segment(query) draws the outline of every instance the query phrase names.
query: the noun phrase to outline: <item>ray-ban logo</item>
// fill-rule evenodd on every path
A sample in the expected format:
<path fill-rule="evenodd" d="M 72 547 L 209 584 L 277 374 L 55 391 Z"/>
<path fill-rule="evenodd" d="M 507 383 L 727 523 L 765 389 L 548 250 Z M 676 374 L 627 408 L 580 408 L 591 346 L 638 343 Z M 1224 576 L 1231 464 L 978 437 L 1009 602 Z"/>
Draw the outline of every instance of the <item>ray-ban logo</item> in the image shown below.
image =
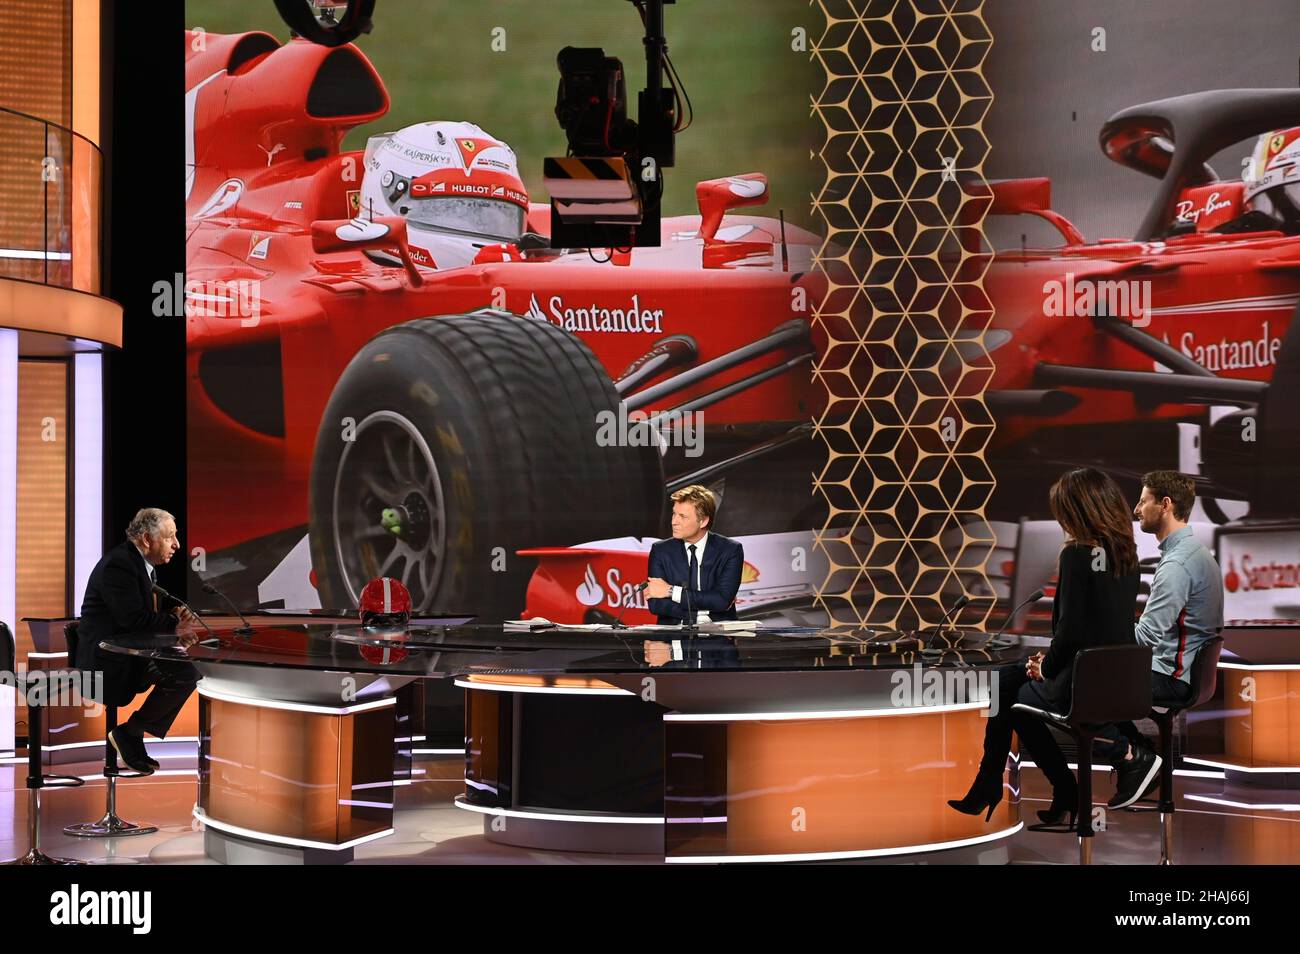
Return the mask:
<path fill-rule="evenodd" d="M 83 891 L 74 882 L 68 891 L 57 891 L 51 894 L 50 922 L 54 925 L 74 926 L 95 925 L 130 925 L 134 934 L 148 934 L 151 930 L 151 909 L 152 893 L 148 890 L 126 891 Z"/>

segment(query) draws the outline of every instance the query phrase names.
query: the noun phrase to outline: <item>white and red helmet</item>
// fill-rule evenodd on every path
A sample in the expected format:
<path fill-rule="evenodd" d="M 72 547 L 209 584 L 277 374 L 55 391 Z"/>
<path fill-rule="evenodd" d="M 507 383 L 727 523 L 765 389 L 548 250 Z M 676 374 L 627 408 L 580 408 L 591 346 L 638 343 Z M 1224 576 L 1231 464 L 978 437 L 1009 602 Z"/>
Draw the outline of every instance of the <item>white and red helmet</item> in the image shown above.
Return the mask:
<path fill-rule="evenodd" d="M 361 195 L 361 217 L 402 215 L 406 220 L 411 253 L 418 264 L 442 269 L 469 265 L 483 246 L 515 242 L 523 235 L 528 206 L 528 193 L 519 175 L 516 157 L 512 149 L 472 123 L 443 121 L 416 124 L 384 136 L 372 137 L 366 147 Z"/>
<path fill-rule="evenodd" d="M 1289 232 L 1300 230 L 1300 126 L 1265 133 L 1260 136 L 1243 174 L 1245 206 L 1248 210 L 1263 213 L 1276 222 L 1280 228 Z"/>
<path fill-rule="evenodd" d="M 363 589 L 359 601 L 359 618 L 363 626 L 370 629 L 404 629 L 408 626 L 412 611 L 412 601 L 408 588 L 398 580 L 388 577 L 372 579 Z"/>

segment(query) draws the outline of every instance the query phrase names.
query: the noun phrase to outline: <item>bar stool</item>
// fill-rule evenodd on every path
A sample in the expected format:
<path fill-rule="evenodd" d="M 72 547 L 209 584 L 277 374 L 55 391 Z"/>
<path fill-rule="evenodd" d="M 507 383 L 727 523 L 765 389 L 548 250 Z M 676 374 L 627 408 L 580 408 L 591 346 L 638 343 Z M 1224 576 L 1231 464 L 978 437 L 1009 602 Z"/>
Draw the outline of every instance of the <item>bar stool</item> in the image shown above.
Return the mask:
<path fill-rule="evenodd" d="M 1079 842 L 1079 864 L 1091 864 L 1094 831 L 1092 827 L 1092 744 L 1098 730 L 1107 724 L 1134 720 L 1146 717 L 1151 708 L 1151 647 L 1142 645 L 1115 645 L 1084 649 L 1076 655 L 1073 666 L 1070 712 L 1062 714 L 1019 703 L 1013 704 L 1013 709 L 1043 720 L 1074 738 L 1078 752 L 1078 805 L 1076 815 L 1076 832 Z"/>
<path fill-rule="evenodd" d="M 43 704 L 25 691 L 29 677 L 23 680 L 24 694 L 27 698 L 28 724 L 28 772 L 27 777 L 29 850 L 24 856 L 2 863 L 6 866 L 53 865 L 85 865 L 84 861 L 47 855 L 40 848 L 41 789 L 48 787 L 78 787 L 85 783 L 80 777 L 49 774 L 43 773 Z M 16 645 L 11 631 L 5 623 L 0 622 L 0 669 L 10 672 L 16 671 Z M 47 671 L 46 680 L 52 675 Z"/>
<path fill-rule="evenodd" d="M 1195 656 L 1190 674 L 1190 683 L 1194 691 L 1190 702 L 1165 708 L 1153 707 L 1149 715 L 1159 728 L 1159 752 L 1162 762 L 1159 778 L 1159 794 L 1156 810 L 1160 813 L 1161 833 L 1161 848 L 1160 865 L 1172 865 L 1173 822 L 1175 813 L 1173 751 L 1173 725 L 1178 713 L 1201 705 L 1210 700 L 1216 690 L 1218 665 L 1224 642 L 1222 636 L 1215 636 L 1200 647 Z M 1139 807 L 1139 811 L 1152 809 Z"/>
<path fill-rule="evenodd" d="M 107 793 L 105 814 L 97 821 L 74 824 L 63 828 L 66 834 L 81 837 L 109 837 L 150 834 L 157 831 L 157 826 L 143 826 L 121 819 L 116 812 L 116 784 L 118 779 L 144 777 L 144 773 L 124 772 L 119 769 L 116 751 L 107 739 L 107 735 L 117 728 L 117 700 L 104 699 L 105 719 L 105 752 L 104 775 Z M 66 624 L 64 630 L 70 660 L 76 660 L 78 643 L 77 622 Z"/>

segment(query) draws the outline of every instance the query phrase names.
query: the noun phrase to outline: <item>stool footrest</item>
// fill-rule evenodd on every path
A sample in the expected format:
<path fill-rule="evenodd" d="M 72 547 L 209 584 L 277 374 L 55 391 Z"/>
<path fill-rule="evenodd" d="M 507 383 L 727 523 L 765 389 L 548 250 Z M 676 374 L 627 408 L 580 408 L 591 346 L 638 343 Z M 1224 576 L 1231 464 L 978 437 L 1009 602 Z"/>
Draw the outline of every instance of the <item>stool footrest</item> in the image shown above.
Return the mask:
<path fill-rule="evenodd" d="M 89 862 L 81 860 L 50 856 L 33 847 L 25 856 L 0 864 L 0 866 L 78 866 L 90 864 Z"/>
<path fill-rule="evenodd" d="M 114 814 L 105 814 L 98 822 L 82 823 L 68 826 L 63 829 L 65 834 L 80 837 L 110 837 L 140 835 L 155 833 L 157 830 L 156 826 L 142 826 L 125 821 Z"/>

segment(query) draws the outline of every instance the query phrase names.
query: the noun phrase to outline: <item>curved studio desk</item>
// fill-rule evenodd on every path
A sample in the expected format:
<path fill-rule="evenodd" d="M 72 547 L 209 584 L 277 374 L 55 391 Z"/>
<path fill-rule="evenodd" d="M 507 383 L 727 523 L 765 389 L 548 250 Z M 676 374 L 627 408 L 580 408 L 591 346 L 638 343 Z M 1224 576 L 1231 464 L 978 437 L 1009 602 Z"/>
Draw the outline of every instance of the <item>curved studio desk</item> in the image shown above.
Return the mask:
<path fill-rule="evenodd" d="M 1300 780 L 1300 619 L 1233 620 L 1229 619 L 1223 628 L 1224 650 L 1219 663 L 1219 697 L 1208 705 L 1216 716 L 1188 722 L 1189 733 L 1198 744 L 1184 760 L 1194 766 L 1224 773 L 1222 792 L 1189 794 L 1190 800 L 1243 809 L 1296 811 Z M 1260 844 L 1255 853 L 1261 863 L 1281 863 L 1275 845 Z"/>
<path fill-rule="evenodd" d="M 990 820 L 955 813 L 945 801 L 965 795 L 980 759 L 993 668 L 1023 658 L 1023 649 L 982 649 L 983 634 L 967 634 L 959 648 L 921 654 L 915 640 L 880 631 L 766 629 L 750 635 L 713 635 L 620 630 L 511 632 L 498 625 L 433 625 L 390 635 L 342 625 L 261 625 L 251 638 L 218 629 L 219 644 L 177 652 L 168 636 L 105 649 L 141 656 L 190 660 L 200 671 L 199 792 L 194 814 L 205 826 L 208 855 L 223 860 L 347 861 L 355 846 L 392 833 L 394 781 L 410 770 L 409 690 L 423 680 L 450 680 L 465 693 L 465 792 L 455 804 L 482 815 L 486 838 L 513 845 L 561 850 L 650 853 L 674 862 L 803 860 L 919 854 L 967 848 L 991 862 L 1005 859 L 1005 838 L 1020 829 L 1017 778 Z"/>

